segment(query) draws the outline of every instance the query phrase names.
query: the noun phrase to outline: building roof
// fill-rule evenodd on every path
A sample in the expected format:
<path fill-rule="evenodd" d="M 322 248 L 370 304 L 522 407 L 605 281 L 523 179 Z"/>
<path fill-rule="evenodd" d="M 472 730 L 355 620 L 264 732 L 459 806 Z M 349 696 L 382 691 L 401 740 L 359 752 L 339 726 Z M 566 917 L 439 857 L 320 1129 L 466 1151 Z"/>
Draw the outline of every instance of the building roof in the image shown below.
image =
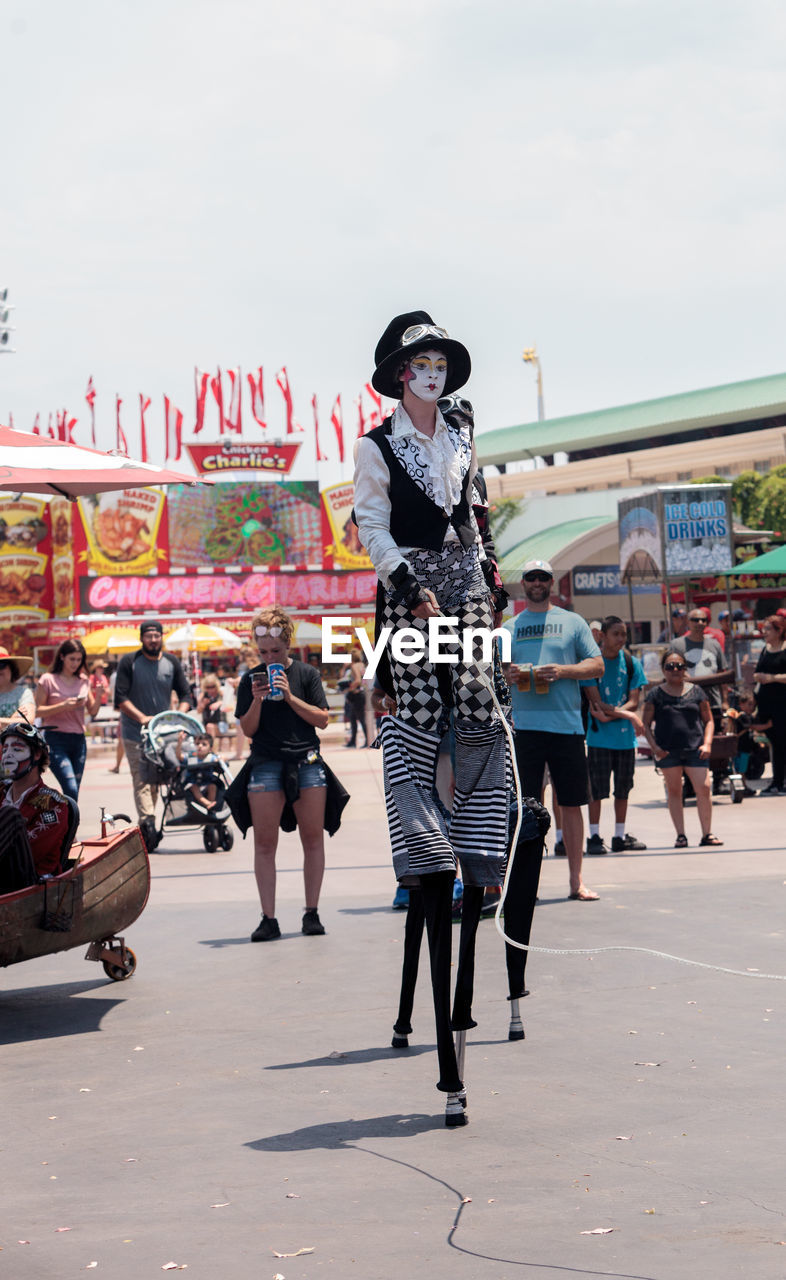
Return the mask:
<path fill-rule="evenodd" d="M 786 413 L 786 377 L 784 373 L 602 410 L 503 428 L 476 434 L 476 445 L 480 465 L 504 463 L 528 457 L 550 456 L 557 452 L 573 452 L 587 448 L 600 448 L 705 429 L 728 423 L 754 421 Z"/>
<path fill-rule="evenodd" d="M 533 534 L 517 544 L 501 557 L 499 564 L 500 575 L 505 582 L 516 580 L 521 574 L 524 564 L 531 559 L 553 560 L 572 543 L 604 525 L 610 524 L 609 515 L 599 514 L 560 523 Z"/>

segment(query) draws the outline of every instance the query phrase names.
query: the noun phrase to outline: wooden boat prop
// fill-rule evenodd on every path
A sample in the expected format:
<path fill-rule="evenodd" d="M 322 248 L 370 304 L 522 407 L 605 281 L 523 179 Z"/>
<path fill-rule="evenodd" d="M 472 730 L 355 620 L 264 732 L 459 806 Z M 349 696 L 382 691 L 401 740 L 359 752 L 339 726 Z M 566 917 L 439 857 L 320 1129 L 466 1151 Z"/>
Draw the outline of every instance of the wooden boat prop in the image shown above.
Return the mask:
<path fill-rule="evenodd" d="M 147 852 L 139 828 L 134 826 L 104 836 L 75 843 L 70 852 L 70 865 L 66 871 L 41 883 L 0 897 L 0 966 L 8 966 L 22 961 L 88 944 L 87 959 L 101 962 L 108 977 L 117 982 L 130 977 L 136 968 L 136 958 L 119 933 L 137 919 L 147 903 L 150 884 L 150 867 Z"/>

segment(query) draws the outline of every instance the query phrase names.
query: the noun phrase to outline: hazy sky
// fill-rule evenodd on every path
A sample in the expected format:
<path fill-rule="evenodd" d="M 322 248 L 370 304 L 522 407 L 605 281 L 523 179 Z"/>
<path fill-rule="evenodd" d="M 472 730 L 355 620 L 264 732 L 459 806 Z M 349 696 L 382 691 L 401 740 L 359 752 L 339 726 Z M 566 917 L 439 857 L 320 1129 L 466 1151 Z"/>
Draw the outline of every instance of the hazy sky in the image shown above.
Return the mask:
<path fill-rule="evenodd" d="M 273 373 L 287 364 L 299 418 L 311 423 L 310 394 L 317 391 L 326 439 L 331 402 L 340 390 L 351 435 L 354 397 L 372 372 L 375 343 L 392 314 L 422 307 L 468 345 L 475 369 L 469 387 L 479 431 L 535 419 L 535 375 L 520 359 L 523 346 L 537 343 L 543 365 L 547 416 L 555 416 L 784 371 L 786 8 L 774 0 L 440 0 L 355 3 L 351 0 L 76 0 L 5 0 L 0 11 L 4 116 L 0 221 L 0 281 L 16 306 L 15 355 L 0 355 L 0 419 L 30 430 L 34 415 L 66 406 L 81 419 L 77 437 L 88 443 L 85 384 L 95 376 L 101 447 L 114 446 L 114 392 L 121 393 L 131 452 L 138 447 L 138 391 L 153 397 L 148 419 L 159 458 L 165 391 L 193 418 L 193 367 L 265 367 L 269 418 L 284 420 Z"/>

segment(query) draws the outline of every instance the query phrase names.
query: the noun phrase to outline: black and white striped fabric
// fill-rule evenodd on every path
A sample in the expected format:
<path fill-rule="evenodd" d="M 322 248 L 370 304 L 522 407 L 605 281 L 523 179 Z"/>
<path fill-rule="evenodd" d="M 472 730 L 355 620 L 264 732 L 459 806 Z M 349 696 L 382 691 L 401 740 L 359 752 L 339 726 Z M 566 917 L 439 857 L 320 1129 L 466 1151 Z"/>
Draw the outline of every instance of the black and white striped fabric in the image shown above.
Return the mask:
<path fill-rule="evenodd" d="M 456 861 L 442 814 L 432 797 L 440 738 L 420 730 L 415 724 L 387 715 L 381 721 L 378 740 L 383 749 L 385 798 L 395 874 L 398 880 L 436 873 L 455 870 Z"/>
<path fill-rule="evenodd" d="M 499 885 L 507 849 L 509 780 L 510 776 L 509 752 L 502 724 L 497 720 L 483 726 L 471 726 L 465 721 L 457 720 L 455 730 L 455 792 L 449 833 L 452 846 L 460 864 L 465 885 Z"/>

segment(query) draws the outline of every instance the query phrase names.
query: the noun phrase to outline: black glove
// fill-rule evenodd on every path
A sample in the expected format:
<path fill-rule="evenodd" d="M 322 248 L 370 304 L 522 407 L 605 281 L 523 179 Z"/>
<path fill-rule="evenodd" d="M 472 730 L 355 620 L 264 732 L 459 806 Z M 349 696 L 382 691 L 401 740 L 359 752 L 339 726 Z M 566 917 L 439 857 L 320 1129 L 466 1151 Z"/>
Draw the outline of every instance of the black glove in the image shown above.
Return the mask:
<path fill-rule="evenodd" d="M 402 562 L 389 576 L 393 599 L 406 605 L 410 612 L 421 603 L 426 603 L 428 599 L 416 578 L 410 573 L 407 564 Z"/>

